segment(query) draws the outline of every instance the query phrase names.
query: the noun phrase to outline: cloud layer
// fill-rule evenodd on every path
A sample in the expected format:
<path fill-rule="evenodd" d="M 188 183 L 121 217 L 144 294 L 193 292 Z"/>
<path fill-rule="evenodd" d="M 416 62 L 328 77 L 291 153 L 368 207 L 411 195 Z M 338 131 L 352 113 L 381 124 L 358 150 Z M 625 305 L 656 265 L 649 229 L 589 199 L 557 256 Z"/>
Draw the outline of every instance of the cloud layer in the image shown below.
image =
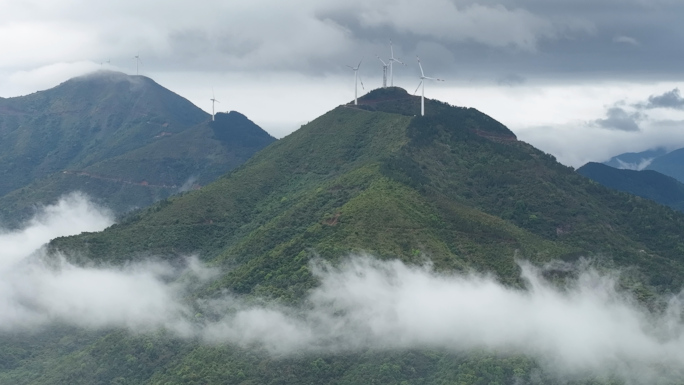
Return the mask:
<path fill-rule="evenodd" d="M 299 307 L 250 303 L 227 293 L 213 299 L 186 300 L 195 288 L 216 278 L 222 272 L 204 267 L 191 257 L 180 267 L 152 260 L 121 266 L 76 266 L 61 258 L 46 258 L 39 253 L 18 260 L 18 248 L 7 248 L 26 238 L 5 235 L 0 240 L 0 250 L 15 250 L 0 255 L 0 331 L 17 331 L 45 327 L 57 322 L 89 328 L 125 328 L 137 333 L 165 328 L 182 338 L 199 338 L 210 344 L 232 344 L 266 349 L 276 355 L 306 352 L 325 353 L 371 349 L 384 350 L 426 348 L 460 352 L 481 349 L 501 354 L 524 354 L 535 358 L 548 370 L 561 376 L 620 376 L 635 383 L 650 383 L 656 379 L 667 381 L 684 376 L 684 332 L 682 295 L 665 298 L 667 309 L 656 314 L 648 311 L 627 294 L 617 289 L 616 275 L 599 273 L 589 268 L 557 264 L 551 267 L 567 271 L 576 277 L 563 286 L 554 285 L 543 278 L 542 270 L 521 262 L 521 270 L 527 289 L 516 289 L 503 286 L 493 277 L 474 274 L 437 273 L 428 266 L 408 266 L 399 261 L 380 261 L 368 256 L 352 256 L 336 267 L 322 261 L 312 261 L 311 270 L 320 282 Z M 71 197 L 50 208 L 17 235 L 34 233 L 34 228 L 42 228 L 43 241 L 54 233 L 43 229 L 52 226 L 77 232 L 85 226 L 94 231 L 108 224 L 106 216 L 81 197 Z M 40 247 L 39 237 L 33 237 L 33 247 Z"/>

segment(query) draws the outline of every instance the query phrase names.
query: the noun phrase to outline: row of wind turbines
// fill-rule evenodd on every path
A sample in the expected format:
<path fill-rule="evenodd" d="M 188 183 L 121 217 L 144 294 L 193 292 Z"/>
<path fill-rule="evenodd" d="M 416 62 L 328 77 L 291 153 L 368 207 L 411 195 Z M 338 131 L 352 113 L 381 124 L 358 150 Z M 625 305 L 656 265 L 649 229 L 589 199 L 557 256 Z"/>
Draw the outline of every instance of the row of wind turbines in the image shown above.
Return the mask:
<path fill-rule="evenodd" d="M 390 59 L 386 62 L 381 59 L 379 55 L 375 55 L 382 64 L 383 72 L 383 88 L 387 88 L 387 70 L 389 67 L 390 87 L 393 87 L 393 64 L 396 63 L 406 66 L 407 65 L 394 56 L 392 41 L 390 39 Z M 425 76 L 420 59 L 417 55 L 416 57 L 421 74 L 420 79 L 420 83 L 414 92 L 414 96 L 418 89 L 422 88 L 421 95 L 421 116 L 424 116 L 424 102 L 425 80 L 444 81 L 443 79 L 430 77 Z M 358 87 L 359 81 L 363 89 L 365 89 L 363 83 L 358 73 L 360 67 L 363 59 L 354 67 L 354 66 L 347 65 L 350 69 L 354 71 L 354 80 L 355 84 L 354 97 L 354 104 L 358 106 Z"/>

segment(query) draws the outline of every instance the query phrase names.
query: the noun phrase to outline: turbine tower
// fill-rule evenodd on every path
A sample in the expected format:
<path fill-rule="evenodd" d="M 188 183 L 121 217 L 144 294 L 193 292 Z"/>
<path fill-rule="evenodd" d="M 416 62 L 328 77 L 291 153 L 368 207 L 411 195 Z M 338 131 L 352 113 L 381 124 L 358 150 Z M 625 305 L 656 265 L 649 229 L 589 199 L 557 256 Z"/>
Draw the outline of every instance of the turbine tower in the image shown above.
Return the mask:
<path fill-rule="evenodd" d="M 382 88 L 386 88 L 387 86 L 387 69 L 389 64 L 384 62 L 379 56 L 380 55 L 376 55 L 376 56 L 382 64 L 383 68 L 383 79 Z"/>
<path fill-rule="evenodd" d="M 220 103 L 219 101 L 215 99 L 215 97 L 213 89 L 212 90 L 212 98 L 210 99 L 212 102 L 212 121 L 215 121 L 215 107 L 214 109 L 215 103 Z"/>
<path fill-rule="evenodd" d="M 360 67 L 362 60 L 361 60 L 356 67 L 354 67 L 347 65 L 347 67 L 348 67 L 354 71 L 355 77 L 355 93 L 354 104 L 357 105 L 357 91 L 359 80 L 363 89 L 365 89 L 362 81 L 358 75 L 358 70 Z"/>
<path fill-rule="evenodd" d="M 445 81 L 443 79 L 427 77 L 424 74 L 420 60 L 416 55 L 421 73 L 420 82 L 418 86 L 414 92 L 414 96 L 422 84 L 421 105 L 421 116 L 424 116 L 424 92 L 425 80 Z"/>
<path fill-rule="evenodd" d="M 391 38 L 390 41 L 390 46 L 391 56 L 389 60 L 390 78 L 390 86 L 393 87 L 393 62 L 396 62 L 406 66 L 406 64 L 402 62 L 397 58 L 395 58 L 393 52 L 393 48 Z"/>
<path fill-rule="evenodd" d="M 140 58 L 139 54 L 134 56 L 134 60 L 136 61 L 136 75 L 139 75 L 139 65 L 143 63 L 142 62 Z"/>

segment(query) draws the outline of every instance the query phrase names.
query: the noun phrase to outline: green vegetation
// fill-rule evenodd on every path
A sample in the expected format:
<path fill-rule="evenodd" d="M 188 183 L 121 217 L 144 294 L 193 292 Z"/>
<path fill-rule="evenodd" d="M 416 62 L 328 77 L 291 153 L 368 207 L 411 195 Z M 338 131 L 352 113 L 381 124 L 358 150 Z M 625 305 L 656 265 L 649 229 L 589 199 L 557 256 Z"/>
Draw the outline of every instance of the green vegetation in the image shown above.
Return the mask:
<path fill-rule="evenodd" d="M 136 77 L 110 72 L 102 72 L 70 80 L 52 89 L 21 97 L 0 100 L 0 174 L 4 176 L 0 182 L 0 224 L 15 225 L 31 215 L 36 204 L 49 204 L 64 194 L 77 190 L 82 191 L 119 213 L 146 206 L 178 192 L 184 184 L 204 185 L 239 165 L 275 139 L 239 113 L 217 114 L 216 122 L 211 122 L 207 114 L 184 99 L 144 77 Z"/>
<path fill-rule="evenodd" d="M 507 285 L 520 285 L 516 257 L 540 263 L 557 259 L 572 261 L 582 256 L 593 257 L 608 265 L 635 269 L 641 298 L 680 289 L 684 275 L 684 215 L 654 203 L 605 188 L 557 163 L 553 157 L 521 142 L 499 122 L 475 110 L 427 100 L 428 117 L 412 117 L 419 101 L 398 88 L 375 91 L 360 99 L 361 105 L 338 107 L 252 157 L 249 161 L 203 189 L 168 198 L 132 214 L 103 232 L 56 239 L 48 246 L 97 264 L 119 264 L 151 255 L 172 260 L 194 252 L 208 263 L 224 268 L 225 273 L 193 296 L 210 297 L 225 290 L 254 299 L 297 305 L 308 291 L 318 284 L 307 267 L 314 255 L 335 262 L 354 252 L 368 252 L 380 258 L 398 258 L 410 264 L 421 264 L 427 255 L 438 271 L 473 270 L 492 273 Z M 74 350 L 56 358 L 49 342 L 35 348 L 35 356 L 15 358 L 13 366 L 0 370 L 0 380 L 16 383 L 169 384 L 237 383 L 248 384 L 484 384 L 557 383 L 556 379 L 527 357 L 486 352 L 406 351 L 367 351 L 329 355 L 304 354 L 277 358 L 257 349 L 207 345 L 194 341 L 179 341 L 164 335 L 128 335 L 120 330 L 91 338 Z M 40 374 L 23 378 L 31 370 Z"/>
<path fill-rule="evenodd" d="M 673 178 L 652 170 L 642 170 L 642 171 L 618 169 L 599 163 L 590 162 L 578 169 L 577 172 L 607 187 L 649 199 L 672 208 L 679 211 L 684 211 L 684 184 Z"/>

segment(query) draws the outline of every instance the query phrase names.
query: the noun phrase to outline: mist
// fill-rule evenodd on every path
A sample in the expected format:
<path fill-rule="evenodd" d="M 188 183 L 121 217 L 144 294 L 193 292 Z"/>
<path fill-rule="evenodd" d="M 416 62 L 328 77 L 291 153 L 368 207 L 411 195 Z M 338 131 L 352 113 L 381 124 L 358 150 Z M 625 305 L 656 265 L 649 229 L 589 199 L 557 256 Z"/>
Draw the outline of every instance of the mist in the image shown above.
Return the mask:
<path fill-rule="evenodd" d="M 94 205 L 87 196 L 80 193 L 72 193 L 61 198 L 54 204 L 40 208 L 35 216 L 19 230 L 11 231 L 3 229 L 0 222 L 0 270 L 7 268 L 30 254 L 52 239 L 62 236 L 74 235 L 86 231 L 99 231 L 113 224 L 113 215 L 109 210 Z"/>
<path fill-rule="evenodd" d="M 501 354 L 521 354 L 533 357 L 547 369 L 561 376 L 619 376 L 633 383 L 652 383 L 655 379 L 672 380 L 684 375 L 684 347 L 681 296 L 667 298 L 668 308 L 660 314 L 649 312 L 630 295 L 617 290 L 617 274 L 601 274 L 593 269 L 567 265 L 567 269 L 580 269 L 577 278 L 560 288 L 543 278 L 542 269 L 520 261 L 522 276 L 528 289 L 514 289 L 504 286 L 491 276 L 437 273 L 429 266 L 408 266 L 399 261 L 380 261 L 370 256 L 353 256 L 337 268 L 320 261 L 311 266 L 321 285 L 311 292 L 303 308 L 254 307 L 241 310 L 219 321 L 203 325 L 202 334 L 207 340 L 264 346 L 276 354 L 305 350 L 320 352 L 335 352 L 371 349 L 384 350 L 426 348 L 460 352 L 483 350 Z"/>
<path fill-rule="evenodd" d="M 666 308 L 658 312 L 650 311 L 617 285 L 619 272 L 600 273 L 589 267 L 563 265 L 574 277 L 562 285 L 544 279 L 544 268 L 519 261 L 524 288 L 509 288 L 490 275 L 436 272 L 429 264 L 412 266 L 396 260 L 379 260 L 369 255 L 352 255 L 336 266 L 313 258 L 309 268 L 319 283 L 297 307 L 223 293 L 210 298 L 190 299 L 197 288 L 210 283 L 227 272 L 205 266 L 194 257 L 187 257 L 184 264 L 171 265 L 153 258 L 120 266 L 76 266 L 62 255 L 46 257 L 41 245 L 52 237 L 102 229 L 111 223 L 111 216 L 82 196 L 73 195 L 45 208 L 21 230 L 1 234 L 0 246 L 0 334 L 34 330 L 58 323 L 93 329 L 125 328 L 133 333 L 145 333 L 163 329 L 180 338 L 197 340 L 209 344 L 230 344 L 266 351 L 276 357 L 305 353 L 326 354 L 372 350 L 385 351 L 428 348 L 452 352 L 486 351 L 502 355 L 524 355 L 534 358 L 545 369 L 560 376 L 618 376 L 630 383 L 669 382 L 684 375 L 684 329 L 681 294 L 661 299 Z"/>

